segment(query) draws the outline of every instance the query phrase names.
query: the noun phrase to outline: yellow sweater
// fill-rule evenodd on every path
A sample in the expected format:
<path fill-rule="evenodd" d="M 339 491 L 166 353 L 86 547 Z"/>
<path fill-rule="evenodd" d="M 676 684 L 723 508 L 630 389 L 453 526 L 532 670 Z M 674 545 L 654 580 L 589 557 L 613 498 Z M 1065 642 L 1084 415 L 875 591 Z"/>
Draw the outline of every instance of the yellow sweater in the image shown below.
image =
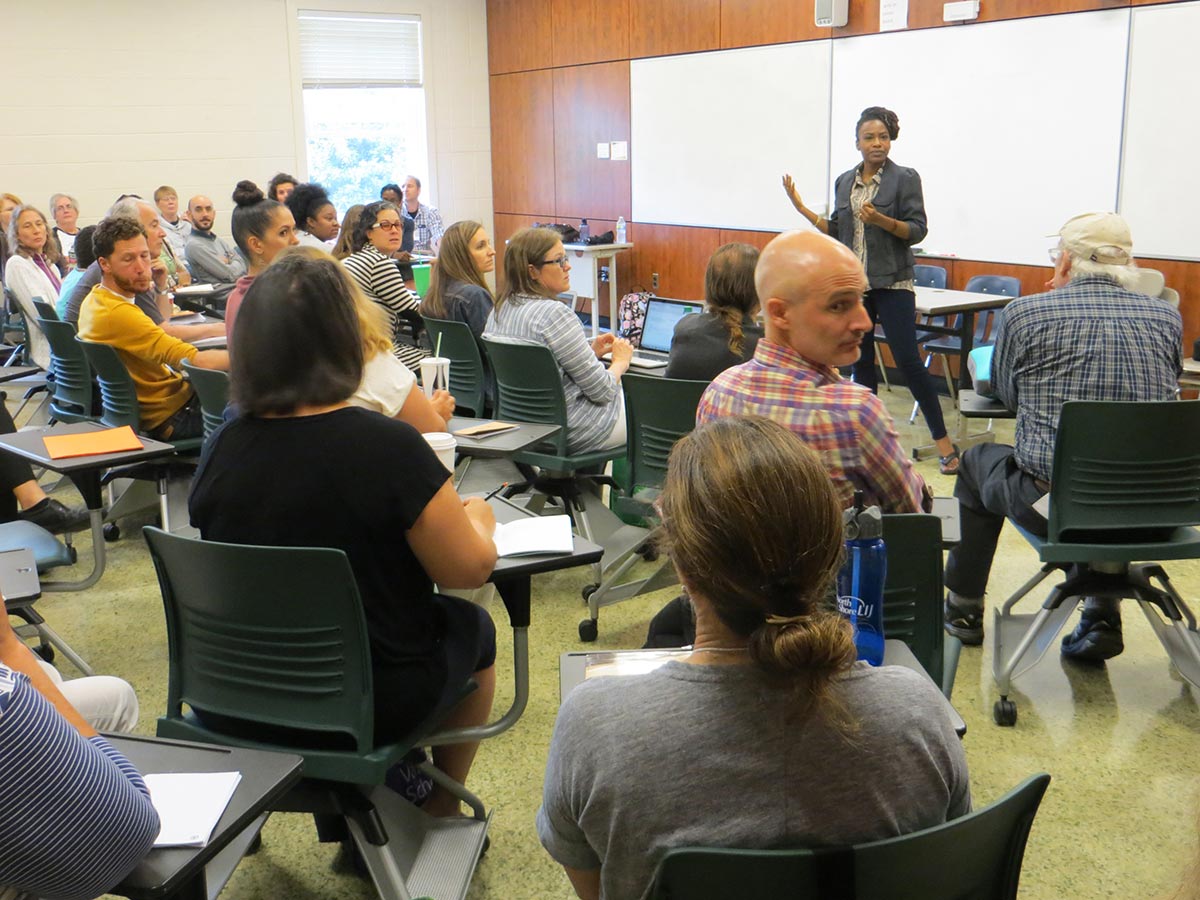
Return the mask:
<path fill-rule="evenodd" d="M 77 331 L 82 339 L 113 346 L 125 364 L 135 384 L 140 407 L 142 431 L 150 431 L 162 424 L 183 406 L 193 396 L 193 390 L 178 372 L 182 362 L 193 358 L 198 352 L 197 348 L 167 334 L 132 302 L 99 284 L 92 289 L 81 305 Z"/>

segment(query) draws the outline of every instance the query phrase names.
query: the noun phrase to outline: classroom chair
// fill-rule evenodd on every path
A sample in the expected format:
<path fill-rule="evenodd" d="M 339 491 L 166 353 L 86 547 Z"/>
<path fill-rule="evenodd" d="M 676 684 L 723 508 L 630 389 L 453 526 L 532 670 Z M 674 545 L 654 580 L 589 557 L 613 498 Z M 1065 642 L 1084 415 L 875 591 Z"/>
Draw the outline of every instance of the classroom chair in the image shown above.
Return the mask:
<path fill-rule="evenodd" d="M 0 525 L 0 553 L 18 550 L 28 550 L 31 554 L 39 576 L 59 567 L 73 565 L 77 558 L 76 550 L 45 529 L 32 523 L 18 520 Z M 41 592 L 29 596 L 21 597 L 11 596 L 4 598 L 7 615 L 19 618 L 24 624 L 17 626 L 15 630 L 24 640 L 35 636 L 39 643 L 34 649 L 43 660 L 52 662 L 59 651 L 84 675 L 93 675 L 94 671 L 72 647 L 49 625 L 36 608 L 36 602 L 41 597 Z M 51 584 L 41 584 L 41 591 L 55 590 Z"/>
<path fill-rule="evenodd" d="M 3 327 L 2 331 L 5 344 L 10 352 L 3 366 L 10 366 L 22 363 L 25 358 L 25 325 L 14 294 L 6 285 L 3 289 L 3 303 L 0 307 L 0 311 L 3 315 Z"/>
<path fill-rule="evenodd" d="M 719 900 L 735 896 L 741 900 L 774 900 L 779 897 L 818 898 L 825 900 L 964 900 L 1015 900 L 1028 834 L 1051 777 L 1045 773 L 1032 776 L 991 805 L 952 821 L 917 832 L 875 842 L 816 849 L 752 850 L 689 848 L 670 849 L 660 862 L 649 896 L 650 900 Z"/>
<path fill-rule="evenodd" d="M 496 418 L 505 421 L 560 425 L 560 431 L 544 444 L 515 454 L 513 458 L 526 481 L 506 488 L 506 496 L 531 491 L 558 499 L 580 534 L 588 540 L 606 547 L 622 537 L 616 533 L 635 526 L 625 526 L 600 500 L 601 486 L 620 487 L 612 478 L 602 473 L 607 463 L 626 456 L 625 446 L 570 454 L 567 448 L 567 417 L 560 370 L 549 348 L 540 344 L 516 343 L 483 337 L 483 347 L 495 377 L 497 391 Z M 604 562 L 593 565 L 594 580 L 601 581 Z"/>
<path fill-rule="evenodd" d="M 144 531 L 161 587 L 166 616 L 169 663 L 167 712 L 158 719 L 157 734 L 161 737 L 296 753 L 303 757 L 303 781 L 273 808 L 314 813 L 322 840 L 340 840 L 346 828 L 361 854 L 381 898 L 464 897 L 484 845 L 490 817 L 479 798 L 427 762 L 420 768 L 473 808 L 473 818 L 432 818 L 384 785 L 387 771 L 415 748 L 439 742 L 433 730 L 448 710 L 440 710 L 421 728 L 397 744 L 375 744 L 371 654 L 365 618 L 354 576 L 343 550 L 265 547 L 201 541 L 146 527 Z M 220 715 L 201 720 L 196 712 Z"/>
<path fill-rule="evenodd" d="M 182 367 L 201 402 L 204 432 L 203 436 L 206 440 L 211 433 L 223 424 L 225 411 L 229 401 L 230 381 L 228 373 L 220 370 L 205 368 L 193 365 L 190 361 L 184 361 Z"/>
<path fill-rule="evenodd" d="M 49 405 L 50 425 L 57 422 L 70 423 L 98 420 L 93 412 L 94 392 L 93 374 L 82 347 L 76 340 L 76 327 L 69 323 L 43 317 L 37 320 L 50 348 L 50 362 L 47 371 L 52 379 Z"/>
<path fill-rule="evenodd" d="M 450 393 L 455 397 L 456 413 L 481 418 L 485 417 L 489 399 L 487 395 L 487 373 L 478 343 L 470 327 L 462 322 L 434 318 L 426 316 L 424 320 L 429 334 L 429 344 L 435 350 L 440 345 L 441 356 L 450 360 Z"/>
<path fill-rule="evenodd" d="M 993 613 L 994 675 L 1000 696 L 992 709 L 997 725 L 1014 726 L 1018 710 L 1009 697 L 1012 680 L 1028 670 L 1044 655 L 1076 608 L 1076 601 L 1087 596 L 1136 600 L 1180 675 L 1200 689 L 1200 638 L 1195 617 L 1158 562 L 1137 562 L 1200 558 L 1200 468 L 1200 403 L 1192 401 L 1134 402 L 1071 401 L 1063 404 L 1053 457 L 1047 538 L 1041 539 L 1018 527 L 1021 534 L 1038 552 L 1043 568 Z M 1056 570 L 1066 573 L 1065 580 L 1053 588 L 1036 614 L 1014 614 L 1014 605 Z"/>
<path fill-rule="evenodd" d="M 39 321 L 43 319 L 54 321 L 61 321 L 53 304 L 47 303 L 39 297 L 35 297 L 32 302 Z"/>
<path fill-rule="evenodd" d="M 709 382 L 672 379 L 627 373 L 622 379 L 626 405 L 628 481 L 614 501 L 614 510 L 618 515 L 658 520 L 653 504 L 665 479 L 668 457 L 675 442 L 695 428 L 696 407 Z M 653 574 L 626 582 L 620 581 L 640 559 L 652 561 L 658 557 L 653 545 L 659 529 L 656 524 L 650 528 L 640 528 L 630 533 L 633 542 L 619 552 L 615 552 L 602 580 L 583 589 L 589 615 L 579 623 L 579 637 L 584 642 L 595 641 L 598 635 L 598 616 L 600 608 L 678 583 L 674 567 L 664 555 Z"/>

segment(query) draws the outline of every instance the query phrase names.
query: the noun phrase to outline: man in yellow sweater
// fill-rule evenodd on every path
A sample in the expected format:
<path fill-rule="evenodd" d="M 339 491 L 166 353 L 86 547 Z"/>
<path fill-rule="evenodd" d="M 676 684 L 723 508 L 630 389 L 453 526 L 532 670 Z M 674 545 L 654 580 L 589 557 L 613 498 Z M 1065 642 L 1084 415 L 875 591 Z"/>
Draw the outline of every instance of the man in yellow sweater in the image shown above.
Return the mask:
<path fill-rule="evenodd" d="M 193 389 L 178 372 L 185 359 L 198 367 L 229 370 L 229 356 L 225 350 L 202 350 L 169 335 L 133 303 L 136 295 L 149 289 L 152 277 L 152 261 L 144 229 L 137 220 L 118 217 L 102 219 L 93 232 L 93 246 L 103 279 L 84 300 L 79 317 L 79 334 L 82 339 L 114 346 L 134 381 L 140 406 L 142 432 L 161 441 L 201 436 L 203 429 L 200 406 Z"/>

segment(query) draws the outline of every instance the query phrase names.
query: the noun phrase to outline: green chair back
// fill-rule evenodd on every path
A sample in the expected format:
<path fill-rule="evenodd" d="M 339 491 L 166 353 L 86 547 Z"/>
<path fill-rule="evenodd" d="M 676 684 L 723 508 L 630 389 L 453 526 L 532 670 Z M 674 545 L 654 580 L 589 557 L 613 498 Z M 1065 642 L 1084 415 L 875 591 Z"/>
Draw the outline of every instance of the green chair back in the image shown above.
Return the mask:
<path fill-rule="evenodd" d="M 224 423 L 224 412 L 228 404 L 230 387 L 230 381 L 227 373 L 220 370 L 208 369 L 193 365 L 190 361 L 184 361 L 182 365 L 201 403 L 205 438 Z"/>
<path fill-rule="evenodd" d="M 622 377 L 627 427 L 627 496 L 632 497 L 641 489 L 661 487 L 665 479 L 670 452 L 676 442 L 694 429 L 697 405 L 710 382 L 674 379 L 627 373 Z"/>
<path fill-rule="evenodd" d="M 428 262 L 421 264 L 414 264 L 412 267 L 414 279 L 415 292 L 422 297 L 427 294 L 429 289 L 431 276 L 431 266 Z"/>
<path fill-rule="evenodd" d="M 497 419 L 531 423 L 561 425 L 562 429 L 551 441 L 555 454 L 566 457 L 567 452 L 567 420 L 565 400 L 562 388 L 562 375 L 551 351 L 544 345 L 512 343 L 484 337 L 483 345 L 496 380 L 497 398 L 495 414 Z"/>
<path fill-rule="evenodd" d="M 440 354 L 450 360 L 450 391 L 456 402 L 456 411 L 461 410 L 477 417 L 483 417 L 485 413 L 486 389 L 486 371 L 479 346 L 470 327 L 462 322 L 426 317 L 424 319 L 431 348 L 437 348 L 440 340 Z"/>
<path fill-rule="evenodd" d="M 661 861 L 649 897 L 653 900 L 774 900 L 783 896 L 819 900 L 912 900 L 1012 900 L 1016 895 L 1028 834 L 1051 776 L 1041 773 L 1030 778 L 991 805 L 950 822 L 896 838 L 845 847 L 804 850 L 750 850 L 683 848 L 668 851 Z"/>
<path fill-rule="evenodd" d="M 50 406 L 50 416 L 57 421 L 67 423 L 97 420 L 93 414 L 94 388 L 92 372 L 82 347 L 75 339 L 76 331 L 74 325 L 54 319 L 43 318 L 38 321 L 50 347 L 51 363 L 49 371 L 54 378 Z"/>
<path fill-rule="evenodd" d="M 101 395 L 101 423 L 108 427 L 130 426 L 136 431 L 140 431 L 140 408 L 135 385 L 124 363 L 110 345 L 83 340 L 77 336 L 76 340 L 82 347 L 85 355 L 97 378 Z"/>
<path fill-rule="evenodd" d="M 943 560 L 941 542 L 941 523 L 939 517 L 924 513 L 892 514 L 883 516 L 883 537 L 887 553 L 887 572 L 884 593 L 884 633 L 886 638 L 902 640 L 907 645 L 938 687 L 944 686 L 944 638 L 942 599 Z"/>
<path fill-rule="evenodd" d="M 399 745 L 374 747 L 372 678 L 367 627 L 353 572 L 343 550 L 316 548 L 286 548 L 228 544 L 192 539 L 147 526 L 144 531 L 157 574 L 166 611 L 169 666 L 167 713 L 158 720 L 158 735 L 303 753 L 306 777 L 365 783 L 381 783 L 390 761 L 404 754 Z M 183 705 L 255 727 L 270 729 L 271 741 L 247 737 L 247 729 L 233 727 L 220 731 L 183 711 Z M 329 749 L 339 737 L 346 750 Z M 280 734 L 297 737 L 284 742 Z"/>
<path fill-rule="evenodd" d="M 37 314 L 39 321 L 45 319 L 53 321 L 61 321 L 53 304 L 48 303 L 39 297 L 35 297 L 32 302 Z"/>

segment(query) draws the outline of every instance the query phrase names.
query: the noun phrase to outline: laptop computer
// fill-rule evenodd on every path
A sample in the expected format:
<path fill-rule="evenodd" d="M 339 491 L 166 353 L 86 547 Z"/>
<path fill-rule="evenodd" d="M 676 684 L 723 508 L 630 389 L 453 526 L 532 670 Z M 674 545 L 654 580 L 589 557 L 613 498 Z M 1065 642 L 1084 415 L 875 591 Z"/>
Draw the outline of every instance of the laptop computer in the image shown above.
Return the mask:
<path fill-rule="evenodd" d="M 643 327 L 640 347 L 634 351 L 630 366 L 647 369 L 661 368 L 666 367 L 676 324 L 686 315 L 703 312 L 704 306 L 700 301 L 682 301 L 652 297 L 648 302 Z"/>

